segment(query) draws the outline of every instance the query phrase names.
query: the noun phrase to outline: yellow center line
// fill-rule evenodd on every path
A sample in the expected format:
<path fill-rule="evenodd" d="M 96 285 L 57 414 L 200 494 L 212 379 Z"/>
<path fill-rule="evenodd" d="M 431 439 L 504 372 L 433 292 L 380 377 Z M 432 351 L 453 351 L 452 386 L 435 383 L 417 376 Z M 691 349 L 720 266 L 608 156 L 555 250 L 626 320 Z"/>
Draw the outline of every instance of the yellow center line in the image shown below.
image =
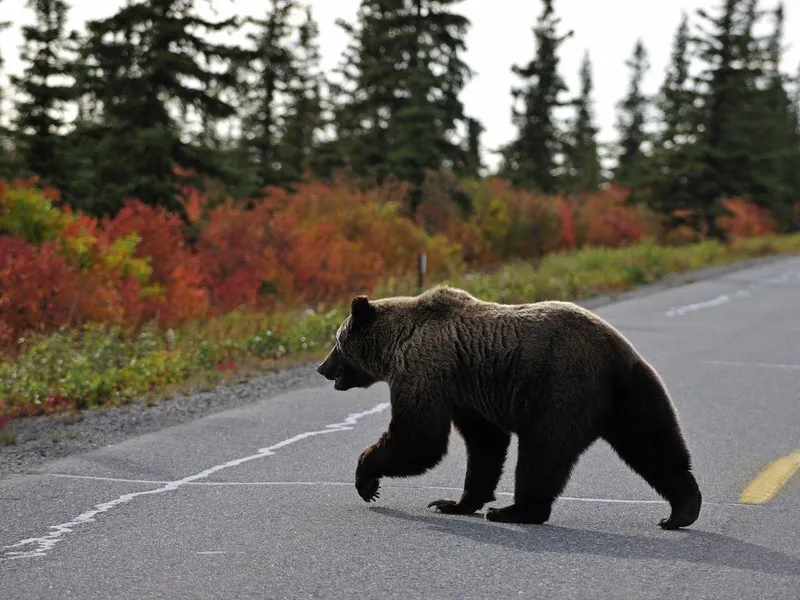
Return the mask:
<path fill-rule="evenodd" d="M 800 449 L 791 454 L 780 458 L 768 464 L 759 474 L 742 492 L 739 498 L 739 502 L 751 504 L 761 504 L 770 500 L 790 478 L 795 471 L 800 467 Z"/>

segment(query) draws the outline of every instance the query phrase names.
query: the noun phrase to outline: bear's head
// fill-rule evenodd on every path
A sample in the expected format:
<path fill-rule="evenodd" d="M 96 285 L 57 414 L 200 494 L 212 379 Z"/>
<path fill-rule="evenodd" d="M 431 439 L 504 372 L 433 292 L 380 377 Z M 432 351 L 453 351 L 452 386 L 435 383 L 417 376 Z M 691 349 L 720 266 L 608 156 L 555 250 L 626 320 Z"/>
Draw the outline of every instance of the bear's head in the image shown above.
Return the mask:
<path fill-rule="evenodd" d="M 365 295 L 355 297 L 351 305 L 351 313 L 342 323 L 336 333 L 336 344 L 316 370 L 327 379 L 334 381 L 334 390 L 344 391 L 353 388 L 366 388 L 379 381 L 378 377 L 370 373 L 365 358 L 370 355 L 371 337 L 368 332 L 377 315 L 377 309 Z"/>

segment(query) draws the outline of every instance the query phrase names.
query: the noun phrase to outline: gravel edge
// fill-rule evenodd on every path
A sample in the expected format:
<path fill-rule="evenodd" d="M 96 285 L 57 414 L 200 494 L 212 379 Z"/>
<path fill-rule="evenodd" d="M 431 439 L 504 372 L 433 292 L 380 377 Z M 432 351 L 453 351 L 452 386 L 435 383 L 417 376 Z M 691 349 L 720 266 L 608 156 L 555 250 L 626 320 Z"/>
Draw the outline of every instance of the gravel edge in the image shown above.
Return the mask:
<path fill-rule="evenodd" d="M 85 410 L 71 416 L 46 416 L 16 421 L 11 424 L 17 435 L 16 443 L 0 447 L 0 479 L 8 475 L 21 473 L 44 462 L 82 453 L 147 433 L 195 420 L 214 413 L 238 407 L 291 391 L 322 386 L 326 384 L 315 371 L 316 362 L 272 372 L 238 383 L 221 385 L 208 391 L 177 394 L 173 398 L 152 403 L 135 402 L 128 405 L 100 410 Z M 741 261 L 736 263 L 669 275 L 661 280 L 620 294 L 597 297 L 576 303 L 594 309 L 613 303 L 644 296 L 685 284 L 714 278 L 743 269 L 768 264 L 800 255 L 794 254 L 782 254 Z"/>

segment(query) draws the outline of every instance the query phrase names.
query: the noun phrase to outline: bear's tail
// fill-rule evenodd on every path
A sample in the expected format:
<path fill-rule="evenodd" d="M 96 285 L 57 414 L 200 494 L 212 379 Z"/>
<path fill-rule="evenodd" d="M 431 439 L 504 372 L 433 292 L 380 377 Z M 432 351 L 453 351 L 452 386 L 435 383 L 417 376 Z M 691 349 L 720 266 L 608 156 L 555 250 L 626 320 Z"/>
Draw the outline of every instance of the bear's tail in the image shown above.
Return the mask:
<path fill-rule="evenodd" d="M 649 483 L 655 491 L 671 504 L 671 516 L 659 523 L 662 528 L 673 529 L 690 525 L 698 518 L 702 502 L 702 497 L 696 480 L 691 471 L 691 458 L 679 424 L 677 415 L 663 382 L 653 368 L 643 360 L 638 360 L 618 387 L 613 400 L 611 413 L 604 427 L 603 437 L 626 463 Z"/>

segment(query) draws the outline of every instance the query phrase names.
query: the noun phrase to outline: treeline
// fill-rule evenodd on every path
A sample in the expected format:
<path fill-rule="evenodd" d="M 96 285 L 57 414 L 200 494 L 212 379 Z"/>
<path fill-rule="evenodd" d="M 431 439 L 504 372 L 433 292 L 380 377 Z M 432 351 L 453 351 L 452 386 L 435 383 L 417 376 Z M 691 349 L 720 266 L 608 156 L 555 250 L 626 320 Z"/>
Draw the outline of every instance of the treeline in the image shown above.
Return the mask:
<path fill-rule="evenodd" d="M 69 4 L 64 0 L 31 0 L 36 24 L 23 28 L 22 73 L 11 78 L 12 87 L 2 92 L 14 107 L 0 122 L 0 179 L 36 177 L 58 190 L 66 204 L 91 216 L 114 216 L 129 198 L 185 215 L 182 193 L 187 185 L 203 187 L 210 196 L 257 200 L 268 186 L 288 188 L 310 180 L 329 180 L 341 175 L 370 187 L 396 179 L 408 186 L 406 206 L 411 214 L 422 204 L 431 174 L 452 182 L 446 196 L 467 214 L 473 209 L 457 180 L 475 180 L 487 175 L 481 160 L 481 123 L 466 113 L 459 97 L 472 74 L 463 57 L 470 21 L 456 11 L 459 0 L 362 0 L 355 21 L 337 23 L 351 38 L 334 78 L 321 72 L 317 25 L 310 8 L 295 0 L 270 0 L 262 19 L 206 20 L 192 0 L 130 0 L 111 18 L 89 21 L 83 31 L 66 31 Z M 580 90 L 568 90 L 561 76 L 559 52 L 572 33 L 563 31 L 552 0 L 546 0 L 534 28 L 535 54 L 512 67 L 521 82 L 511 92 L 515 138 L 502 149 L 498 175 L 521 189 L 547 195 L 593 193 L 612 182 L 631 192 L 628 199 L 666 215 L 669 226 L 686 225 L 715 237 L 725 237 L 717 223 L 727 198 L 739 197 L 771 212 L 782 231 L 800 226 L 800 89 L 796 78 L 782 72 L 784 5 L 762 7 L 757 0 L 721 0 L 712 12 L 698 11 L 693 23 L 685 13 L 675 36 L 671 60 L 659 91 L 651 98 L 642 91 L 642 81 L 649 68 L 647 48 L 638 39 L 627 62 L 631 81 L 618 106 L 618 141 L 611 150 L 613 168 L 605 170 L 592 105 L 592 67 L 588 50 L 580 69 Z M 247 38 L 241 45 L 212 41 L 221 34 L 246 30 Z M 572 115 L 565 121 L 558 118 L 565 106 Z M 756 34 L 766 23 L 767 35 Z"/>

